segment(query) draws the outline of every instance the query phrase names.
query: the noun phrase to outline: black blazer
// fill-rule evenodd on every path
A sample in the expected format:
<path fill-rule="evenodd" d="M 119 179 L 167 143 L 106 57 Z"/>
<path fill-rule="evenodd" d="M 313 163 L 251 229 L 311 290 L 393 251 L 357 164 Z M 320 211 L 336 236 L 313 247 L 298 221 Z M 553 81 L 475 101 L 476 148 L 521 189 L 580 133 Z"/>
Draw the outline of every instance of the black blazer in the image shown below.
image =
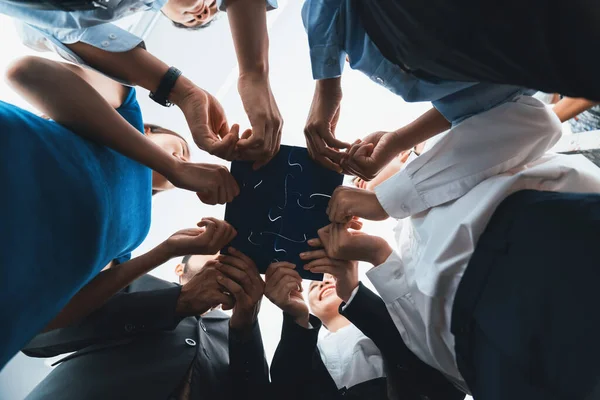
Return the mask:
<path fill-rule="evenodd" d="M 78 399 L 148 399 L 167 400 L 186 377 L 196 355 L 198 360 L 194 368 L 195 379 L 190 398 L 228 400 L 256 392 L 260 397 L 268 387 L 268 372 L 258 323 L 254 327 L 251 337 L 243 340 L 229 327 L 229 316 L 219 311 L 213 311 L 202 317 L 177 317 L 175 310 L 181 286 L 145 275 L 114 296 L 101 308 L 77 324 L 36 336 L 23 351 L 27 356 L 48 357 L 70 352 L 75 352 L 60 360 L 57 367 L 31 392 L 27 399 L 73 400 Z"/>
<path fill-rule="evenodd" d="M 311 315 L 310 322 L 314 329 L 309 330 L 297 325 L 289 315 L 284 315 L 282 335 L 271 365 L 271 386 L 275 397 L 300 400 L 348 398 L 376 400 L 389 398 L 394 399 L 419 400 L 425 399 L 436 400 L 462 400 L 466 395 L 456 388 L 438 371 L 424 363 L 407 348 L 393 322 L 382 299 L 361 284 L 351 303 L 343 311 L 344 303 L 340 306 L 340 313 L 344 316 L 376 344 L 382 353 L 386 366 L 387 380 L 376 380 L 357 385 L 342 392 L 338 390 L 321 359 L 317 346 L 318 332 L 322 324 L 319 319 Z"/>

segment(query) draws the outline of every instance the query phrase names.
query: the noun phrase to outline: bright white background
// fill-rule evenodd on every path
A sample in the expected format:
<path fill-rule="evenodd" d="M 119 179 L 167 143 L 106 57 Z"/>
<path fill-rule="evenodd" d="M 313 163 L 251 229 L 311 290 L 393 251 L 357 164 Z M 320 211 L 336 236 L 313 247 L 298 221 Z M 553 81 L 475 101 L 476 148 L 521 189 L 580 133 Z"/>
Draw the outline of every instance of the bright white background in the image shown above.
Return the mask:
<path fill-rule="evenodd" d="M 230 123 L 240 122 L 243 129 L 249 125 L 237 93 L 236 80 L 237 74 L 236 61 L 226 16 L 222 15 L 210 28 L 196 32 L 188 32 L 173 28 L 168 20 L 161 16 L 146 40 L 148 50 L 167 63 L 176 66 L 201 87 L 216 95 L 226 110 Z M 280 0 L 280 9 L 269 13 L 271 83 L 285 122 L 282 144 L 305 146 L 303 128 L 310 104 L 314 85 L 311 74 L 306 37 L 300 16 L 301 0 Z M 338 135 L 342 140 L 351 141 L 375 131 L 395 129 L 411 121 L 429 108 L 430 104 L 408 104 L 359 73 L 347 69 L 343 79 L 344 95 L 341 118 L 338 127 Z M 204 216 L 224 217 L 224 206 L 208 206 L 201 204 L 193 193 L 175 190 L 158 196 L 154 199 L 151 230 L 146 240 L 134 255 L 145 252 L 179 229 L 192 226 Z M 22 399 L 51 369 L 42 361 L 28 358 L 20 354 L 0 373 L 0 400 Z M 146 90 L 138 89 L 138 96 L 146 122 L 162 125 L 180 133 L 193 143 L 182 114 L 177 108 L 164 109 L 148 99 Z M 270 360 L 279 340 L 282 313 L 265 298 L 259 318 L 268 360 Z M 7 64 L 13 59 L 32 52 L 21 46 L 8 18 L 0 16 L 0 34 L 3 52 L 0 56 L 0 71 L 5 71 Z M 376 224 L 366 224 L 365 230 L 392 239 L 393 220 Z M 0 84 L 0 99 L 27 108 L 32 109 L 7 87 L 2 80 Z M 173 270 L 179 260 L 173 260 L 156 269 L 153 274 L 170 281 L 176 280 Z M 194 159 L 201 162 L 222 163 L 222 161 L 196 149 L 191 153 Z M 360 270 L 363 275 L 368 267 L 363 265 Z"/>

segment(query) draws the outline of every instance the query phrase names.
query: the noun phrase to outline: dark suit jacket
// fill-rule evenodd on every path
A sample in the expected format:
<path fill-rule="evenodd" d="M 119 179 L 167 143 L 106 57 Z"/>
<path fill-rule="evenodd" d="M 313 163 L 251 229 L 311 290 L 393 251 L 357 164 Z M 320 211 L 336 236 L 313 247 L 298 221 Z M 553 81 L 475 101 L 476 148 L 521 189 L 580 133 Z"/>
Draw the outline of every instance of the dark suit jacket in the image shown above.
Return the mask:
<path fill-rule="evenodd" d="M 457 389 L 438 371 L 418 359 L 405 345 L 388 312 L 383 300 L 361 284 L 351 303 L 343 310 L 344 302 L 340 307 L 340 312 L 378 346 L 386 364 L 387 386 L 374 381 L 349 388 L 346 392 L 340 393 L 322 361 L 317 346 L 318 333 L 321 323 L 317 318 L 311 315 L 310 322 L 315 329 L 308 330 L 296 324 L 290 316 L 284 315 L 282 335 L 271 366 L 272 389 L 274 394 L 296 400 L 348 398 L 376 400 L 387 398 L 413 400 L 455 400 L 464 399 L 465 394 Z"/>
<path fill-rule="evenodd" d="M 77 324 L 36 336 L 22 352 L 32 357 L 48 357 L 70 352 L 76 352 L 58 361 L 59 365 L 28 396 L 29 400 L 44 399 L 63 400 L 147 399 L 165 400 L 174 393 L 187 375 L 195 356 L 194 381 L 191 398 L 228 400 L 255 393 L 260 397 L 268 387 L 268 372 L 259 327 L 255 325 L 251 337 L 244 340 L 229 327 L 229 316 L 219 311 L 213 311 L 202 317 L 179 317 L 174 313 L 181 286 L 146 275 L 135 281 L 128 287 L 114 296 L 101 308 Z"/>

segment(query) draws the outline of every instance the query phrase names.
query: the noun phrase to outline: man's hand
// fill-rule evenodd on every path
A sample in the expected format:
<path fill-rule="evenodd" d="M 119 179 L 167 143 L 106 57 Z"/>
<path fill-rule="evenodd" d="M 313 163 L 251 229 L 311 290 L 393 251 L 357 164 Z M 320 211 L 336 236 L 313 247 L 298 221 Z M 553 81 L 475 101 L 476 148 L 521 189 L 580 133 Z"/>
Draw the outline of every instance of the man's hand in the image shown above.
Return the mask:
<path fill-rule="evenodd" d="M 228 295 L 223 293 L 223 289 L 218 280 L 222 275 L 217 268 L 220 263 L 216 260 L 212 260 L 207 262 L 201 270 L 187 283 L 182 287 L 176 307 L 176 313 L 181 316 L 197 316 L 201 315 L 215 307 L 222 304 L 223 308 L 230 309 L 234 304 L 233 299 Z"/>
<path fill-rule="evenodd" d="M 306 139 L 309 155 L 316 161 L 327 168 L 334 170 L 338 172 L 343 172 L 339 164 L 343 155 L 337 149 L 350 148 L 350 144 L 341 141 L 335 138 L 335 131 L 340 113 L 340 105 L 342 97 L 341 82 L 341 78 L 325 79 L 317 81 L 313 98 L 309 114 L 304 131 Z"/>
<path fill-rule="evenodd" d="M 239 125 L 233 125 L 230 130 L 222 105 L 212 95 L 192 84 L 186 80 L 181 79 L 176 82 L 177 96 L 173 101 L 177 104 L 184 114 L 193 137 L 194 141 L 199 148 L 206 151 L 211 154 L 226 160 L 233 160 L 235 156 L 235 150 L 239 137 Z M 186 88 L 179 88 L 180 80 L 182 85 L 186 85 Z"/>
<path fill-rule="evenodd" d="M 189 255 L 190 254 L 203 254 L 208 255 L 215 254 L 232 240 L 237 234 L 236 230 L 226 222 L 212 218 L 204 218 L 197 224 L 198 228 L 185 229 L 177 232 L 167 239 L 165 244 L 172 257 Z"/>
<path fill-rule="evenodd" d="M 324 247 L 326 255 L 331 259 L 345 260 L 350 261 L 363 261 L 368 262 L 374 265 L 379 265 L 385 261 L 391 254 L 392 250 L 388 243 L 383 239 L 379 237 L 366 234 L 358 231 L 362 226 L 358 221 L 354 220 L 345 224 L 338 224 L 334 223 L 318 230 L 319 240 L 317 241 L 313 239 L 311 245 Z"/>
<path fill-rule="evenodd" d="M 362 189 L 340 186 L 335 189 L 330 200 L 326 211 L 331 222 L 340 223 L 346 223 L 352 220 L 353 216 L 369 220 L 378 221 L 387 219 L 389 216 L 379 202 L 374 192 Z"/>
<path fill-rule="evenodd" d="M 287 262 L 278 262 L 270 265 L 266 272 L 266 277 L 265 296 L 275 305 L 294 318 L 297 323 L 302 326 L 308 327 L 309 315 L 308 308 L 302 295 L 302 279 L 295 269 L 295 265 Z"/>
<path fill-rule="evenodd" d="M 329 274 L 335 277 L 336 281 L 336 291 L 338 296 L 347 303 L 352 293 L 359 283 L 358 272 L 358 262 L 353 261 L 333 259 L 329 257 L 324 249 L 317 250 L 301 253 L 300 257 L 309 263 L 304 266 L 304 269 L 315 273 Z M 312 239 L 307 242 L 312 247 L 324 247 L 319 239 Z"/>
<path fill-rule="evenodd" d="M 267 75 L 260 73 L 248 73 L 240 76 L 238 83 L 238 91 L 252 127 L 252 131 L 247 131 L 237 143 L 236 150 L 238 159 L 255 161 L 252 168 L 258 169 L 270 161 L 279 152 L 283 123 L 282 118 L 272 92 Z"/>
<path fill-rule="evenodd" d="M 244 254 L 231 247 L 228 250 L 231 255 L 221 255 L 217 258 L 220 263 L 218 269 L 223 275 L 217 277 L 219 284 L 235 299 L 235 304 L 230 322 L 230 327 L 243 332 L 249 332 L 256 322 L 260 308 L 260 304 L 264 291 L 265 284 L 261 278 L 256 266 L 252 260 Z"/>
<path fill-rule="evenodd" d="M 360 142 L 353 144 L 340 163 L 345 173 L 357 176 L 362 179 L 368 181 L 376 177 L 383 168 L 395 157 L 403 150 L 400 145 L 397 132 L 376 132 L 367 136 Z"/>
<path fill-rule="evenodd" d="M 232 201 L 234 197 L 238 195 L 240 190 L 236 181 L 226 167 L 220 165 L 196 163 L 188 162 L 184 160 L 176 160 L 174 166 L 169 174 L 165 176 L 173 185 L 179 188 L 188 190 L 195 191 L 202 202 L 209 205 L 222 204 Z"/>

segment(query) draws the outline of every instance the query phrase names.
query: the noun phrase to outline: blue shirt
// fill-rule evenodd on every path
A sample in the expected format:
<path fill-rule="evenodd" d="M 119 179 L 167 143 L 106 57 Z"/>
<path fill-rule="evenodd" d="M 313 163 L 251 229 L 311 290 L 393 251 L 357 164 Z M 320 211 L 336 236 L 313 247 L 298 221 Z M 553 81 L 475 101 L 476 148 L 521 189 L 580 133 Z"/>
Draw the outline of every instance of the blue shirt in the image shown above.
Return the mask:
<path fill-rule="evenodd" d="M 112 23 L 135 13 L 147 11 L 158 12 L 166 4 L 168 0 L 122 0 L 113 10 L 107 10 L 99 9 L 69 12 L 59 11 L 37 10 L 21 5 L 11 4 L 0 1 L 0 13 L 13 17 L 17 20 L 17 30 L 24 44 L 37 51 L 51 51 L 55 52 L 68 61 L 82 65 L 87 63 L 65 45 L 80 42 L 111 52 L 125 52 L 144 45 L 142 38 L 132 34 Z M 267 11 L 277 7 L 277 0 L 266 0 Z M 225 11 L 226 7 L 226 0 L 217 0 L 217 4 L 220 10 Z"/>
<path fill-rule="evenodd" d="M 523 88 L 514 86 L 483 83 L 446 81 L 430 82 L 422 80 L 404 72 L 400 67 L 386 59 L 370 39 L 363 27 L 359 16 L 353 8 L 353 0 L 306 0 L 302 9 L 302 17 L 308 36 L 313 77 L 317 80 L 338 77 L 342 74 L 347 55 L 351 68 L 361 71 L 375 82 L 385 87 L 408 102 L 431 101 L 444 117 L 455 124 L 471 116 L 490 109 L 525 92 Z"/>
<path fill-rule="evenodd" d="M 0 367 L 34 335 L 39 332 L 76 292 L 112 260 L 126 261 L 129 255 L 145 239 L 150 226 L 151 204 L 151 171 L 146 167 L 110 149 L 92 142 L 72 132 L 55 122 L 46 120 L 12 105 L 0 101 L 0 123 L 2 127 L 0 153 L 0 181 L 3 187 L 0 198 L 0 316 L 4 326 L 0 331 Z M 133 127 L 144 132 L 141 113 L 133 88 L 118 111 Z"/>

